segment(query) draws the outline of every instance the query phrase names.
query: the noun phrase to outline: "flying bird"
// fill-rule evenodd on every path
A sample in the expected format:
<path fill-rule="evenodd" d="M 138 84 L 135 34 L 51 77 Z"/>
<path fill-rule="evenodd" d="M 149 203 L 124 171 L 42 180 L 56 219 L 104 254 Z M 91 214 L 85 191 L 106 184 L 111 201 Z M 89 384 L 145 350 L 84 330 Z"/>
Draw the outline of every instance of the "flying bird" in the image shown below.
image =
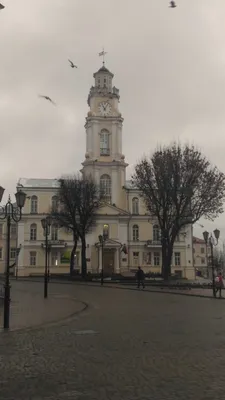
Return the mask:
<path fill-rule="evenodd" d="M 0 10 L 4 9 L 6 7 L 0 3 Z"/>
<path fill-rule="evenodd" d="M 170 1 L 170 6 L 168 7 L 173 8 L 177 7 L 176 3 L 174 2 L 176 1 Z"/>
<path fill-rule="evenodd" d="M 70 64 L 71 68 L 78 68 L 72 61 L 68 59 L 68 60 Z"/>
<path fill-rule="evenodd" d="M 39 97 L 43 98 L 49 101 L 54 105 L 56 105 L 56 103 L 48 96 L 43 95 L 39 95 Z"/>

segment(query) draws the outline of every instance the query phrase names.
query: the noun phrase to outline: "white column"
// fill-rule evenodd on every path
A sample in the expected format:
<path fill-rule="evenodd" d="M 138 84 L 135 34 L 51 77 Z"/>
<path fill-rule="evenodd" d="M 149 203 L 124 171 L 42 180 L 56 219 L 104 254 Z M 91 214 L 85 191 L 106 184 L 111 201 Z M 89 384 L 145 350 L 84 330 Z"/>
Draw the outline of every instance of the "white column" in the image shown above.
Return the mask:
<path fill-rule="evenodd" d="M 118 152 L 121 156 L 122 152 L 122 126 L 121 124 L 118 128 Z"/>
<path fill-rule="evenodd" d="M 95 169 L 95 173 L 94 177 L 97 185 L 101 184 L 100 183 L 100 173 L 99 169 Z"/>
<path fill-rule="evenodd" d="M 115 123 L 113 121 L 112 126 L 112 135 L 111 133 L 112 141 L 112 157 L 113 159 L 116 158 L 117 149 L 116 148 L 116 138 L 117 128 Z"/>
<path fill-rule="evenodd" d="M 19 222 L 18 224 L 17 241 L 17 247 L 20 247 L 21 244 L 20 252 L 18 257 L 17 260 L 18 276 L 22 275 L 23 277 L 24 273 L 24 251 L 24 247 L 25 229 L 25 225 L 23 222 Z"/>
<path fill-rule="evenodd" d="M 118 201 L 118 174 L 116 169 L 113 169 L 112 172 L 112 197 L 111 195 L 112 203 L 118 204 L 116 203 L 118 203 L 117 199 Z"/>
<path fill-rule="evenodd" d="M 92 135 L 93 153 L 93 158 L 98 158 L 100 153 L 99 144 L 99 127 L 98 122 L 93 122 Z"/>
<path fill-rule="evenodd" d="M 120 273 L 120 250 L 118 249 L 116 249 L 115 256 L 115 265 L 114 270 L 116 273 Z"/>
<path fill-rule="evenodd" d="M 100 273 L 102 270 L 102 248 L 100 245 L 99 250 L 99 269 L 98 267 Z"/>

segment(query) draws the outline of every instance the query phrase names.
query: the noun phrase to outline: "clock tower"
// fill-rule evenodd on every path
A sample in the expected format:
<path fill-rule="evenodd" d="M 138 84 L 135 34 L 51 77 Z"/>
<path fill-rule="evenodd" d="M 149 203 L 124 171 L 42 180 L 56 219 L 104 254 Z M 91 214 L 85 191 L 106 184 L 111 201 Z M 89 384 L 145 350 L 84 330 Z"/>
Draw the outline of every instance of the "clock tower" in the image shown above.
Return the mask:
<path fill-rule="evenodd" d="M 101 194 L 107 202 L 121 208 L 124 203 L 123 199 L 124 195 L 123 187 L 125 184 L 127 162 L 125 164 L 125 157 L 122 153 L 122 131 L 123 119 L 118 107 L 119 101 L 119 90 L 113 84 L 113 79 L 114 75 L 106 68 L 103 61 L 102 67 L 93 75 L 95 81 L 89 92 L 88 99 L 89 110 L 87 114 L 85 127 L 86 131 L 86 148 L 85 161 L 82 163 L 83 167 L 82 172 L 86 175 L 92 175 L 100 189 Z"/>

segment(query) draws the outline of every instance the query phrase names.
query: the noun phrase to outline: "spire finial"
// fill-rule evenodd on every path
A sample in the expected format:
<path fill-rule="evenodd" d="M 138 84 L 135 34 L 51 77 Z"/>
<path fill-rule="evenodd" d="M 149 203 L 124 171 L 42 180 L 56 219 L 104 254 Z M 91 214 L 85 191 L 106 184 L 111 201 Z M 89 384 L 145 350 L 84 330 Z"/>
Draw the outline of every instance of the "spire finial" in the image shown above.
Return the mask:
<path fill-rule="evenodd" d="M 102 57 L 103 57 L 103 66 L 105 66 L 105 55 L 108 53 L 104 51 L 104 46 L 102 52 L 99 53 L 99 56 Z"/>

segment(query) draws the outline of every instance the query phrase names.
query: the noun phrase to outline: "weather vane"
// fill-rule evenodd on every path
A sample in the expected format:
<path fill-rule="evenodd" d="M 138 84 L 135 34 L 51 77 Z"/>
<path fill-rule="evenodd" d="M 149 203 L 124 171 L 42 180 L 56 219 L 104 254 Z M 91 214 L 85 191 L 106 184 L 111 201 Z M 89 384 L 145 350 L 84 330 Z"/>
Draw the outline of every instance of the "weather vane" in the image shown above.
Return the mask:
<path fill-rule="evenodd" d="M 105 55 L 108 53 L 104 51 L 104 47 L 103 46 L 103 51 L 98 54 L 100 55 L 98 56 L 103 57 L 103 67 L 105 63 Z"/>

